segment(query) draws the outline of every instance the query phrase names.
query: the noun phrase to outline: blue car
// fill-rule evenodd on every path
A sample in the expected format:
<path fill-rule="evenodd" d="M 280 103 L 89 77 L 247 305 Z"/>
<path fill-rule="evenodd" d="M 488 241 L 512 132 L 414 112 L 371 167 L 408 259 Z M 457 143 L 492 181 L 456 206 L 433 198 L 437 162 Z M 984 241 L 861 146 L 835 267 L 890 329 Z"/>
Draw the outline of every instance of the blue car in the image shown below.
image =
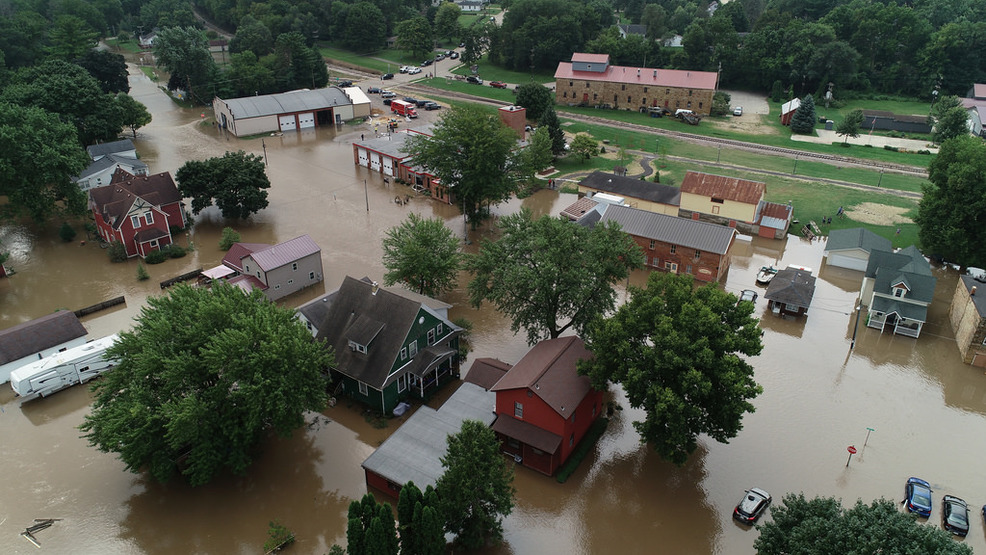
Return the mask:
<path fill-rule="evenodd" d="M 923 517 L 929 517 L 932 509 L 931 487 L 929 483 L 921 479 L 914 477 L 910 477 L 907 482 L 905 488 L 905 505 L 908 511 L 916 513 Z"/>

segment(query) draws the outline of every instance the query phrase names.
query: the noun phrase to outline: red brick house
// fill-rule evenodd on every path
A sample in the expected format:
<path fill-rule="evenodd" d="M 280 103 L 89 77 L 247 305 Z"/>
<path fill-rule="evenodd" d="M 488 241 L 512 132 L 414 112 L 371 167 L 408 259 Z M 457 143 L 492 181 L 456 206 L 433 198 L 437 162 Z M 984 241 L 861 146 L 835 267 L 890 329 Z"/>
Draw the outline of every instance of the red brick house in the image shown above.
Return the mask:
<path fill-rule="evenodd" d="M 89 205 L 94 217 L 99 237 L 108 242 L 119 241 L 124 245 L 128 257 L 138 256 L 142 257 L 173 242 L 171 228 L 183 229 L 186 225 L 182 203 L 182 198 L 170 173 L 165 172 L 154 175 L 133 177 L 105 186 L 91 189 Z M 114 181 L 119 177 L 114 174 Z"/>
<path fill-rule="evenodd" d="M 579 337 L 570 336 L 540 342 L 502 377 L 490 390 L 496 394 L 496 420 L 492 427 L 502 444 L 502 450 L 526 466 L 550 476 L 566 461 L 602 410 L 602 392 L 592 388 L 588 377 L 577 375 L 576 362 L 592 356 Z"/>

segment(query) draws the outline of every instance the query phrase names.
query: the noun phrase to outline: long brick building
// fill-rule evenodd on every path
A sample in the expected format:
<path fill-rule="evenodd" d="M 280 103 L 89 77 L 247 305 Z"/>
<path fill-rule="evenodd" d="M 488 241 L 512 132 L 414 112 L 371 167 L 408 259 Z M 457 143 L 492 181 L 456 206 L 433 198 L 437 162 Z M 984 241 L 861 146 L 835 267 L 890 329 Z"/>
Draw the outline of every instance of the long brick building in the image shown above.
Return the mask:
<path fill-rule="evenodd" d="M 592 106 L 606 105 L 612 108 L 636 110 L 647 107 L 665 107 L 673 112 L 677 109 L 689 109 L 700 115 L 709 115 L 717 82 L 716 72 L 627 67 L 610 65 L 608 54 L 574 53 L 571 62 L 560 62 L 555 74 L 556 103 L 571 105 L 585 104 Z"/>

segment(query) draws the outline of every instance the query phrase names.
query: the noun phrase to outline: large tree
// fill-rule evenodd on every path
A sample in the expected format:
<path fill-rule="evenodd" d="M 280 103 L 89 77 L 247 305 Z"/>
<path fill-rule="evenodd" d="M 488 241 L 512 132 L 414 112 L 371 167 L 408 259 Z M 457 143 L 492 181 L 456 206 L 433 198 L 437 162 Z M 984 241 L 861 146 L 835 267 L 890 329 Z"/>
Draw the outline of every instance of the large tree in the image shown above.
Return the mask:
<path fill-rule="evenodd" d="M 809 94 L 802 99 L 799 107 L 792 117 L 790 125 L 792 132 L 798 134 L 813 134 L 816 123 L 816 115 L 813 97 Z"/>
<path fill-rule="evenodd" d="M 435 42 L 435 38 L 431 26 L 424 17 L 419 16 L 414 18 L 398 23 L 396 29 L 397 35 L 397 45 L 399 49 L 411 52 L 412 56 L 416 58 L 429 57 L 433 50 Z"/>
<path fill-rule="evenodd" d="M 587 346 L 595 355 L 592 360 L 580 363 L 580 372 L 590 376 L 596 388 L 605 388 L 607 382 L 621 383 L 633 408 L 644 408 L 646 420 L 633 423 L 645 442 L 651 443 L 663 458 L 681 466 L 696 448 L 698 434 L 706 434 L 716 441 L 727 442 L 742 429 L 742 416 L 756 410 L 750 401 L 763 391 L 753 378 L 753 367 L 740 355 L 755 356 L 761 352 L 761 332 L 751 303 L 737 303 L 736 297 L 710 284 L 694 290 L 691 276 L 652 272 L 644 289 L 632 288 L 630 301 L 589 331 Z"/>
<path fill-rule="evenodd" d="M 122 124 L 131 130 L 134 138 L 136 138 L 136 130 L 148 124 L 152 121 L 152 116 L 144 105 L 125 92 L 117 93 L 116 100 L 117 104 L 120 110 Z"/>
<path fill-rule="evenodd" d="M 516 188 L 513 174 L 516 168 L 514 149 L 517 137 L 514 131 L 505 126 L 495 114 L 472 106 L 454 107 L 445 113 L 435 128 L 433 137 L 415 133 L 405 144 L 404 152 L 414 154 L 416 162 L 429 169 L 452 194 L 456 203 L 463 207 L 470 222 L 475 226 L 489 215 L 489 205 L 499 203 L 509 198 Z"/>
<path fill-rule="evenodd" d="M 903 513 L 892 501 L 881 499 L 866 505 L 859 499 L 851 510 L 843 508 L 838 499 L 817 497 L 809 500 L 802 493 L 785 495 L 782 504 L 771 507 L 771 521 L 758 526 L 760 534 L 753 544 L 759 555 L 778 555 L 794 553 L 811 553 L 817 555 L 840 555 L 848 553 L 914 553 L 948 555 L 972 555 L 971 547 L 952 540 L 949 533 L 935 526 L 918 525 L 913 514 Z"/>
<path fill-rule="evenodd" d="M 969 134 L 970 130 L 968 126 L 969 114 L 967 110 L 962 104 L 958 97 L 951 95 L 947 95 L 935 102 L 931 109 L 929 116 L 929 123 L 933 126 L 932 137 L 935 142 L 940 144 L 949 139 Z"/>
<path fill-rule="evenodd" d="M 80 59 L 75 62 L 83 68 L 97 80 L 103 92 L 110 93 L 129 92 L 128 72 L 124 56 L 108 51 L 96 49 L 91 49 Z"/>
<path fill-rule="evenodd" d="M 519 86 L 517 92 L 516 103 L 526 109 L 526 118 L 532 121 L 540 121 L 541 119 L 549 109 L 553 109 L 554 103 L 554 95 L 551 90 L 539 83 L 534 82 L 530 82 Z"/>
<path fill-rule="evenodd" d="M 460 27 L 458 20 L 461 14 L 461 8 L 453 2 L 443 2 L 438 8 L 435 16 L 434 25 L 435 35 L 449 40 L 459 35 Z"/>
<path fill-rule="evenodd" d="M 244 219 L 268 206 L 267 190 L 270 186 L 270 182 L 266 174 L 263 159 L 257 155 L 247 154 L 243 151 L 236 151 L 202 161 L 193 160 L 185 163 L 176 174 L 180 191 L 185 198 L 192 198 L 192 212 L 196 214 L 215 203 L 225 218 Z"/>
<path fill-rule="evenodd" d="M 915 221 L 920 226 L 919 236 L 925 252 L 965 266 L 986 267 L 986 251 L 981 247 L 986 239 L 986 228 L 981 221 L 986 213 L 986 145 L 979 139 L 970 135 L 966 135 L 943 142 L 938 154 L 929 164 L 929 183 L 923 186 L 923 194 Z"/>
<path fill-rule="evenodd" d="M 447 438 L 447 453 L 441 460 L 444 472 L 437 482 L 436 488 L 446 521 L 445 529 L 456 536 L 456 541 L 468 550 L 475 550 L 491 542 L 499 542 L 502 538 L 502 518 L 512 512 L 514 500 L 513 472 L 500 452 L 500 444 L 491 428 L 480 421 L 465 420 L 459 432 Z"/>
<path fill-rule="evenodd" d="M 372 3 L 363 1 L 352 5 L 346 10 L 346 17 L 345 24 L 341 38 L 345 46 L 357 52 L 373 52 L 384 45 L 386 34 L 386 20 L 382 11 Z"/>
<path fill-rule="evenodd" d="M 440 218 L 424 218 L 412 212 L 402 224 L 388 230 L 383 240 L 383 262 L 387 271 L 384 276 L 385 285 L 400 283 L 419 293 L 430 296 L 436 296 L 455 287 L 461 263 L 461 255 L 459 251 L 459 240 Z"/>
<path fill-rule="evenodd" d="M 471 303 L 477 307 L 484 301 L 489 301 L 512 319 L 512 331 L 526 330 L 528 342 L 532 345 L 545 338 L 556 338 L 570 328 L 582 335 L 590 324 L 615 307 L 616 294 L 613 285 L 626 279 L 632 269 L 641 268 L 644 256 L 634 241 L 615 224 L 601 225 L 590 228 L 572 224 L 567 219 L 545 215 L 535 220 L 530 211 L 525 208 L 500 220 L 501 238 L 495 242 L 484 238 L 478 254 L 467 256 L 465 266 L 474 276 L 468 287 Z"/>
<path fill-rule="evenodd" d="M 170 27 L 159 32 L 154 43 L 154 53 L 157 63 L 170 73 L 169 88 L 184 88 L 195 102 L 206 104 L 213 99 L 212 79 L 217 75 L 217 66 L 208 48 L 207 41 L 203 33 L 194 27 Z"/>
<path fill-rule="evenodd" d="M 547 129 L 551 142 L 551 151 L 556 156 L 564 153 L 566 145 L 564 133 L 556 112 L 553 107 L 548 107 L 538 120 L 539 127 Z"/>
<path fill-rule="evenodd" d="M 81 214 L 85 208 L 85 196 L 71 178 L 87 167 L 89 159 L 79 142 L 75 126 L 61 121 L 58 115 L 40 108 L 26 107 L 0 102 L 0 196 L 8 197 L 9 202 L 0 206 L 0 216 L 12 218 L 26 214 L 40 223 L 53 213 L 63 208 L 71 214 Z"/>
<path fill-rule="evenodd" d="M 294 311 L 267 301 L 259 290 L 247 295 L 241 289 L 218 282 L 210 289 L 178 285 L 165 296 L 148 298 L 132 330 L 123 333 L 107 354 L 118 362 L 93 388 L 96 396 L 92 410 L 80 427 L 88 441 L 103 452 L 116 452 L 129 471 L 138 472 L 147 469 L 153 477 L 164 483 L 178 471 L 193 485 L 205 484 L 224 469 L 243 475 L 251 463 L 257 446 L 271 430 L 285 437 L 304 423 L 305 412 L 323 410 L 326 400 L 325 370 L 334 358 L 324 346 L 312 341 L 310 333 L 294 316 Z"/>
<path fill-rule="evenodd" d="M 85 21 L 78 17 L 71 15 L 60 15 L 54 19 L 49 30 L 47 52 L 50 58 L 66 61 L 72 61 L 81 57 L 96 46 L 99 34 L 91 28 Z"/>
<path fill-rule="evenodd" d="M 280 83 L 279 90 L 291 90 L 303 88 L 318 88 L 325 87 L 328 82 L 327 66 L 318 51 L 306 45 L 304 36 L 299 31 L 279 34 L 274 45 L 273 65 L 274 77 Z"/>

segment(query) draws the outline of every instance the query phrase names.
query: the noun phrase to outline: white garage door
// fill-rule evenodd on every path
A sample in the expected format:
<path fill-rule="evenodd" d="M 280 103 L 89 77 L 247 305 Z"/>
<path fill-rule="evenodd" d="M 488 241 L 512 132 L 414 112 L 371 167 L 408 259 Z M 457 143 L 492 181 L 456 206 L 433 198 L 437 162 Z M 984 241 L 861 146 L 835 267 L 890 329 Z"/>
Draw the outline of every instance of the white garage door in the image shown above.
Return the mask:
<path fill-rule="evenodd" d="M 302 129 L 311 128 L 315 127 L 315 118 L 314 113 L 303 113 L 298 115 L 299 124 L 299 128 Z"/>
<path fill-rule="evenodd" d="M 369 159 L 367 149 L 357 147 L 357 151 L 358 157 L 358 164 L 364 167 L 369 167 Z"/>
<path fill-rule="evenodd" d="M 370 168 L 376 171 L 380 171 L 381 167 L 380 155 L 377 153 L 371 153 L 371 157 L 370 160 L 371 164 Z"/>
<path fill-rule="evenodd" d="M 835 253 L 830 253 L 828 259 L 828 264 L 830 265 L 861 271 L 866 271 L 867 264 L 867 260 L 857 258 Z"/>
<path fill-rule="evenodd" d="M 383 173 L 388 176 L 394 176 L 393 169 L 393 159 L 386 156 L 383 160 Z"/>
<path fill-rule="evenodd" d="M 280 131 L 291 131 L 296 129 L 296 122 L 294 114 L 289 116 L 280 116 L 279 119 Z"/>

